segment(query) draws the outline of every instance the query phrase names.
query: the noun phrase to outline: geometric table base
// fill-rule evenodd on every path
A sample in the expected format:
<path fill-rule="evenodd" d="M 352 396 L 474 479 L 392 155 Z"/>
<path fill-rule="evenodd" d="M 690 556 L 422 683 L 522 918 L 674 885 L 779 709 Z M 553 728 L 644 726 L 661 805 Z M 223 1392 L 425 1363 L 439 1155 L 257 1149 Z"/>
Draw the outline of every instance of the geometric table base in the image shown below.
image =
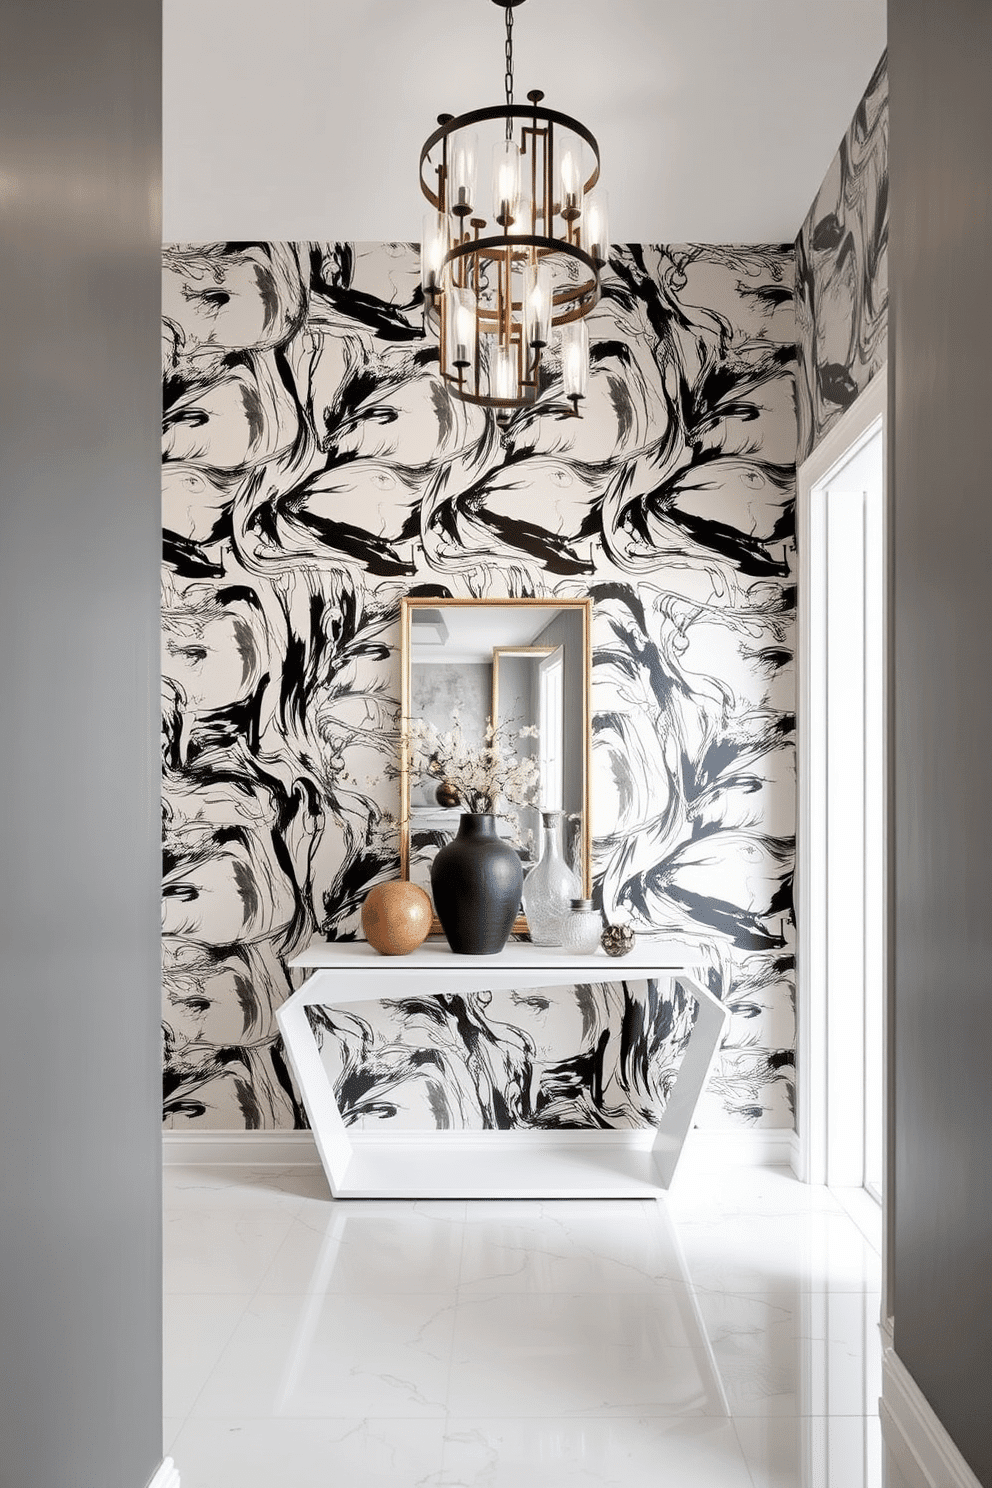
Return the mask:
<path fill-rule="evenodd" d="M 670 1186 L 698 1102 L 719 1048 L 727 1016 L 725 1007 L 681 965 L 665 964 L 666 946 L 638 944 L 629 956 L 614 960 L 601 953 L 576 958 L 560 950 L 513 941 L 496 957 L 455 956 L 444 942 L 430 941 L 406 958 L 381 957 L 365 943 L 314 944 L 290 964 L 311 968 L 313 974 L 276 1014 L 286 1051 L 302 1096 L 332 1195 L 337 1198 L 655 1198 Z M 672 974 L 697 999 L 698 1011 L 659 1126 L 647 1131 L 354 1133 L 344 1127 L 306 1010 L 309 1005 L 349 1005 L 365 1001 L 493 990 L 532 990 L 571 983 L 628 981 Z"/>

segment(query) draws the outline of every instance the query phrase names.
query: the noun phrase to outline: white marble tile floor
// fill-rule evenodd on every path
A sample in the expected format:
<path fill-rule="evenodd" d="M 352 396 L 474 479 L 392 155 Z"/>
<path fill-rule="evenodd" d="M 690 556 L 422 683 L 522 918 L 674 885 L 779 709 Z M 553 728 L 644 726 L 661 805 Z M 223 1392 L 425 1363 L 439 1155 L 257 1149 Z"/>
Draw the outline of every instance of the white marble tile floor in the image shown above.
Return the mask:
<path fill-rule="evenodd" d="M 165 1169 L 165 1443 L 187 1488 L 563 1488 L 903 1488 L 883 1459 L 877 1407 L 880 1390 L 879 1257 L 875 1245 L 828 1190 L 805 1188 L 784 1168 L 682 1174 L 664 1201 L 455 1202 L 331 1201 L 319 1170 L 233 1167 Z"/>

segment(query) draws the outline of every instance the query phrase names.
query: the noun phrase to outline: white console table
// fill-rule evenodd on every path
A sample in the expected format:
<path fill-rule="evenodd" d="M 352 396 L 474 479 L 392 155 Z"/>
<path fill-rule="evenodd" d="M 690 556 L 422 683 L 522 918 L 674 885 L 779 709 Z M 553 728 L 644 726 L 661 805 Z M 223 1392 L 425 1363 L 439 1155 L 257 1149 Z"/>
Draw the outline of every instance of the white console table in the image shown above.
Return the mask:
<path fill-rule="evenodd" d="M 669 1187 L 698 1101 L 719 1047 L 726 1019 L 725 1007 L 686 969 L 685 947 L 640 941 L 628 956 L 613 959 L 601 952 L 581 957 L 524 942 L 510 942 L 497 956 L 455 956 L 443 940 L 431 940 L 407 957 L 382 957 L 365 943 L 315 943 L 290 963 L 313 973 L 276 1014 L 289 1060 L 297 1079 L 333 1197 L 476 1198 L 653 1198 Z M 348 1134 L 306 1012 L 309 1005 L 348 1005 L 386 999 L 510 989 L 529 990 L 572 983 L 633 981 L 673 974 L 698 1001 L 698 1012 L 659 1127 L 645 1132 L 577 1132 Z"/>

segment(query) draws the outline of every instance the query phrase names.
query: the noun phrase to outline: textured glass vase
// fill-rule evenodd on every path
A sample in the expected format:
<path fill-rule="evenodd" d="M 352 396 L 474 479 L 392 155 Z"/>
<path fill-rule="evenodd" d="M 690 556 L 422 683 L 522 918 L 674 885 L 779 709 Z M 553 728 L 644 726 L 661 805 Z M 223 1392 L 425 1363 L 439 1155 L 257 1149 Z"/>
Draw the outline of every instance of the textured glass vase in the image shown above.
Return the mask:
<path fill-rule="evenodd" d="M 542 829 L 543 843 L 541 859 L 524 880 L 523 904 L 531 940 L 538 945 L 561 946 L 563 916 L 570 913 L 572 900 L 581 896 L 581 886 L 577 877 L 564 860 L 561 849 L 562 811 L 542 812 Z"/>

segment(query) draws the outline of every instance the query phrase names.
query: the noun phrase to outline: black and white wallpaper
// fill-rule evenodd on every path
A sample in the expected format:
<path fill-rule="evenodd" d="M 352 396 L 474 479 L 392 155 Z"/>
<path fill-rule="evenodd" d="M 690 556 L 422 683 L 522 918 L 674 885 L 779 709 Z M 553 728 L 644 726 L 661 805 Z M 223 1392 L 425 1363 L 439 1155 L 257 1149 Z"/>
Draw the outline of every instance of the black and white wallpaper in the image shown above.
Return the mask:
<path fill-rule="evenodd" d="M 684 939 L 732 1015 L 727 1045 L 699 1114 L 701 1124 L 791 1126 L 793 1043 L 795 321 L 792 246 L 617 248 L 591 326 L 593 368 L 583 417 L 575 420 L 557 390 L 553 355 L 543 397 L 501 436 L 490 417 L 451 398 L 437 375 L 436 346 L 423 336 L 417 250 L 399 244 L 215 242 L 168 246 L 164 252 L 164 993 L 166 1121 L 208 1129 L 287 1128 L 305 1122 L 276 1034 L 274 1011 L 294 985 L 285 961 L 316 935 L 353 939 L 368 887 L 396 874 L 398 607 L 402 595 L 593 597 L 595 899 L 639 931 Z M 679 988 L 655 986 L 646 1001 L 620 982 L 509 997 L 365 1005 L 329 1016 L 345 1119 L 407 1126 L 620 1125 L 643 1119 L 689 1016 Z"/>
<path fill-rule="evenodd" d="M 593 983 L 530 990 L 481 992 L 469 998 L 445 995 L 384 1003 L 372 1025 L 366 1011 L 313 1005 L 307 1010 L 325 1070 L 354 1129 L 376 1129 L 384 1119 L 414 1130 L 641 1128 L 658 1122 L 692 1031 L 696 1002 L 676 978 L 644 982 Z"/>
<path fill-rule="evenodd" d="M 888 292 L 887 265 L 888 227 L 888 95 L 887 54 L 883 54 L 796 240 L 796 264 L 798 460 L 800 464 L 886 361 Z"/>

